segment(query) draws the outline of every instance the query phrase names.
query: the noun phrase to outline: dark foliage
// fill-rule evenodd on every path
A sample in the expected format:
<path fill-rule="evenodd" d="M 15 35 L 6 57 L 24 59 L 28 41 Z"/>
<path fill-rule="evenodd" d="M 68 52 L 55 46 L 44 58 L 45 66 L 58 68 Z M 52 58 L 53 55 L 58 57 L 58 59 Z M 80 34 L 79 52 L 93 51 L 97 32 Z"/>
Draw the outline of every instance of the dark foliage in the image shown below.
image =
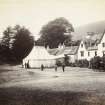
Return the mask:
<path fill-rule="evenodd" d="M 101 95 L 100 97 L 93 92 L 93 93 L 78 92 L 66 91 L 53 91 L 49 90 L 33 89 L 20 88 L 14 87 L 16 88 L 12 87 L 14 88 L 1 88 L 0 91 L 0 105 L 105 105 L 105 97 Z M 89 100 L 92 99 L 92 101 Z"/>
<path fill-rule="evenodd" d="M 64 60 L 66 66 L 69 66 L 69 59 L 68 55 L 65 55 L 65 60 L 64 58 L 65 62 Z"/>
<path fill-rule="evenodd" d="M 41 32 L 40 30 L 41 38 L 40 38 L 44 43 L 45 45 L 49 45 L 50 48 L 54 48 L 58 47 L 59 43 L 62 43 L 69 37 L 63 34 L 67 32 L 70 33 L 71 31 L 75 31 L 74 30 L 71 24 L 64 18 L 58 18 L 54 20 L 49 22 L 49 23 L 42 27 Z"/>
<path fill-rule="evenodd" d="M 62 61 L 58 60 L 56 62 L 57 66 L 62 66 Z"/>
<path fill-rule="evenodd" d="M 83 60 L 76 60 L 75 65 L 78 67 L 88 67 L 89 66 L 89 62 L 85 59 Z"/>
<path fill-rule="evenodd" d="M 23 58 L 27 56 L 31 50 L 34 44 L 34 40 L 32 36 L 31 35 L 30 31 L 24 27 L 19 27 L 21 26 L 17 25 L 13 28 L 9 27 L 6 27 L 8 28 L 4 31 L 3 35 L 4 35 L 1 42 L 1 47 L 0 45 L 1 49 L 0 52 L 1 58 L 0 60 L 6 63 L 9 63 L 12 62 L 10 63 L 14 62 L 12 63 L 17 62 L 15 63 L 20 62 L 21 62 Z"/>
<path fill-rule="evenodd" d="M 96 56 L 95 57 L 91 59 L 90 63 L 90 67 L 93 69 L 99 69 L 100 68 L 100 64 L 101 58 L 102 57 Z"/>
<path fill-rule="evenodd" d="M 90 60 L 90 68 L 96 70 L 101 71 L 105 71 L 105 56 L 101 57 L 97 56 L 93 58 Z"/>
<path fill-rule="evenodd" d="M 20 27 L 19 31 L 18 29 L 16 34 L 15 37 L 15 41 L 14 41 L 12 50 L 13 54 L 16 59 L 16 60 L 20 61 L 29 54 L 29 53 L 33 47 L 34 43 L 34 39 L 33 38 L 30 34 L 29 30 L 23 27 L 22 28 Z"/>
<path fill-rule="evenodd" d="M 79 46 L 80 42 L 80 40 L 78 40 L 72 41 L 71 38 L 69 38 L 65 40 L 64 44 L 67 46 Z"/>

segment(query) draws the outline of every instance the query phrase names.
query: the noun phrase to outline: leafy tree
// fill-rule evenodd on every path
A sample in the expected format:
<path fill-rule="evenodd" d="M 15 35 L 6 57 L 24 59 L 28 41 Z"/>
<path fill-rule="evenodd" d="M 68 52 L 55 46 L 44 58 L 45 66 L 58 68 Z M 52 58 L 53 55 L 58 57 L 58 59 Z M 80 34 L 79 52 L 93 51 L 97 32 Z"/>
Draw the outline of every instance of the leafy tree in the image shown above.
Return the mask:
<path fill-rule="evenodd" d="M 13 54 L 17 61 L 21 61 L 22 59 L 28 55 L 33 47 L 34 43 L 34 39 L 32 35 L 31 37 L 31 34 L 29 30 L 24 27 L 16 26 L 15 26 L 14 30 L 16 30 L 16 33 L 14 39 L 15 37 L 15 41 L 14 41 L 12 50 Z"/>
<path fill-rule="evenodd" d="M 13 31 L 12 27 L 8 26 L 10 27 L 6 27 L 8 28 L 3 32 L 3 34 L 4 35 L 1 42 L 1 45 L 9 49 L 11 46 L 11 40 L 13 37 Z"/>
<path fill-rule="evenodd" d="M 29 30 L 24 27 L 22 27 L 18 25 L 17 24 L 14 28 L 8 27 L 7 28 L 4 32 L 3 35 L 4 35 L 1 42 L 2 47 L 2 51 L 1 52 L 3 56 L 3 59 L 5 56 L 6 60 L 7 61 L 18 61 L 18 62 L 22 61 L 22 59 L 28 55 L 32 48 L 34 44 L 34 40 Z"/>
<path fill-rule="evenodd" d="M 65 40 L 66 39 L 68 38 L 68 35 L 65 35 L 65 33 L 69 33 L 69 38 L 71 34 L 70 33 L 75 30 L 73 28 L 72 26 L 66 19 L 61 17 L 62 18 L 58 18 L 52 21 L 51 21 L 47 24 L 43 26 L 40 32 L 41 36 L 41 38 L 45 45 L 49 45 L 50 48 L 54 48 L 58 47 L 59 43 L 61 43 L 62 44 Z"/>
<path fill-rule="evenodd" d="M 69 38 L 65 40 L 64 44 L 67 46 L 79 46 L 80 42 L 80 40 L 76 40 L 74 41 L 70 39 L 72 38 Z"/>
<path fill-rule="evenodd" d="M 8 26 L 10 27 L 7 27 L 5 31 L 4 30 L 3 35 L 4 35 L 1 41 L 1 49 L 0 54 L 2 57 L 3 58 L 7 61 L 10 61 L 8 60 L 12 59 L 11 49 L 12 45 L 12 41 L 14 36 L 14 32 L 12 28 L 13 27 Z"/>

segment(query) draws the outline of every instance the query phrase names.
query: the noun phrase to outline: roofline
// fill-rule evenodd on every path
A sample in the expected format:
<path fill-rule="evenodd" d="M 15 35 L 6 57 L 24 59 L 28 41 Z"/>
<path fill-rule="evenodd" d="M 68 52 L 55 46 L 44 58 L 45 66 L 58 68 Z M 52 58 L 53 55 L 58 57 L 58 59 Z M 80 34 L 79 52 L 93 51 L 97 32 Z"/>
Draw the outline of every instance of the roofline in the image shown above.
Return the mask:
<path fill-rule="evenodd" d="M 88 49 L 90 50 L 86 50 L 88 51 L 99 50 L 97 49 Z"/>
<path fill-rule="evenodd" d="M 105 33 L 105 29 L 100 40 L 98 44 L 100 43 L 103 38 L 103 37 Z"/>
<path fill-rule="evenodd" d="M 84 45 L 86 50 L 87 50 L 84 40 L 81 40 L 81 41 L 78 48 L 79 48 L 81 43 L 82 41 Z"/>

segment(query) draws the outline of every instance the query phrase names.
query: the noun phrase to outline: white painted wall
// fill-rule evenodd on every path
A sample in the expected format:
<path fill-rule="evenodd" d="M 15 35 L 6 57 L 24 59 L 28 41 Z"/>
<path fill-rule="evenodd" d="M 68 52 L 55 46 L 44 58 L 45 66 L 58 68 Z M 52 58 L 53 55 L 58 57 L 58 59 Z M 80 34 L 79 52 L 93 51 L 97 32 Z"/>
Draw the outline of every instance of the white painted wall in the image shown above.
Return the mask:
<path fill-rule="evenodd" d="M 68 55 L 69 57 L 69 62 L 74 63 L 76 59 L 75 60 L 76 56 L 75 58 L 76 55 Z"/>
<path fill-rule="evenodd" d="M 95 51 L 97 51 L 97 55 L 98 55 L 98 51 L 96 50 L 92 50 L 87 52 L 90 52 L 90 56 L 87 57 L 87 60 L 90 61 L 92 57 L 93 58 L 95 55 Z"/>
<path fill-rule="evenodd" d="M 82 40 L 78 49 L 78 60 L 87 59 L 87 51 L 83 41 Z M 84 51 L 84 56 L 81 56 L 81 51 Z M 83 47 L 80 46 L 83 44 Z"/>
<path fill-rule="evenodd" d="M 100 43 L 98 45 L 98 56 L 102 57 L 103 55 L 103 51 L 105 51 L 105 47 L 102 46 L 102 43 L 105 43 L 105 34 L 104 34 L 102 39 Z"/>

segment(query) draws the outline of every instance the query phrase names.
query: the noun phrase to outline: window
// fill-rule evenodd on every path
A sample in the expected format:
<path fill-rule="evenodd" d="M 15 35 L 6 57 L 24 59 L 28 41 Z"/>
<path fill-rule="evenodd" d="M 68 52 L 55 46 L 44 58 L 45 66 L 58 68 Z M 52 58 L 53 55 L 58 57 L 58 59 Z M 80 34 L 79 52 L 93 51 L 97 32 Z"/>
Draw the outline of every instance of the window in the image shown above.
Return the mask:
<path fill-rule="evenodd" d="M 81 57 L 85 56 L 84 55 L 84 51 L 79 52 L 81 53 Z"/>
<path fill-rule="evenodd" d="M 83 47 L 83 44 L 81 44 L 81 47 Z"/>
<path fill-rule="evenodd" d="M 95 56 L 97 56 L 97 51 L 95 51 Z"/>
<path fill-rule="evenodd" d="M 103 51 L 103 56 L 105 56 L 105 51 Z"/>
<path fill-rule="evenodd" d="M 102 43 L 102 47 L 105 47 L 105 43 Z"/>
<path fill-rule="evenodd" d="M 88 56 L 90 56 L 90 52 L 88 52 Z"/>

